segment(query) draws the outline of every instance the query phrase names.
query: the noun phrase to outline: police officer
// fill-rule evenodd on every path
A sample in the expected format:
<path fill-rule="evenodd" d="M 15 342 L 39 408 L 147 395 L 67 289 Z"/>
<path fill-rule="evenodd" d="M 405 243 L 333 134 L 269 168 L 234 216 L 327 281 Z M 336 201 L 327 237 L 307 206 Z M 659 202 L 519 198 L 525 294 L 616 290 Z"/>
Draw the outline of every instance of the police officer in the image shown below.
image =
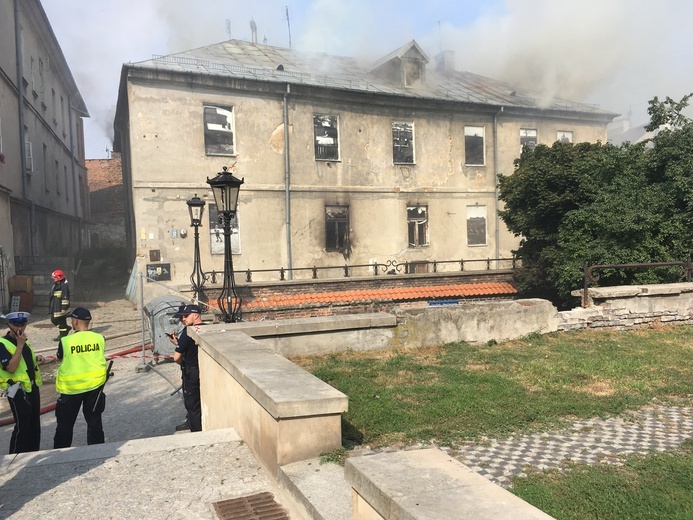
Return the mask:
<path fill-rule="evenodd" d="M 58 327 L 59 336 L 54 339 L 58 341 L 69 333 L 70 328 L 67 324 L 67 314 L 70 304 L 70 293 L 68 283 L 62 270 L 58 269 L 52 272 L 51 276 L 54 282 L 49 301 L 49 312 L 51 316 L 51 322 Z"/>
<path fill-rule="evenodd" d="M 56 356 L 62 361 L 56 376 L 56 389 L 59 394 L 55 409 L 57 424 L 54 440 L 54 448 L 70 447 L 72 443 L 74 424 L 81 408 L 87 424 L 87 445 L 105 443 L 101 415 L 105 408 L 105 395 L 102 388 L 107 378 L 107 365 L 105 355 L 105 340 L 102 335 L 89 330 L 91 315 L 87 308 L 79 307 L 73 310 L 70 316 L 74 333 L 61 339 Z"/>
<path fill-rule="evenodd" d="M 187 413 L 187 421 L 192 432 L 202 430 L 199 368 L 198 359 L 198 346 L 193 339 L 188 336 L 186 328 L 192 326 L 198 328 L 203 324 L 200 314 L 200 308 L 196 305 L 184 305 L 179 308 L 178 312 L 174 314 L 174 318 L 179 318 L 184 327 L 178 336 L 173 335 L 169 336 L 170 341 L 176 345 L 174 353 L 174 361 L 182 367 L 182 383 L 184 402 Z"/>
<path fill-rule="evenodd" d="M 6 317 L 9 329 L 6 335 L 0 339 L 0 386 L 7 397 L 14 419 L 14 429 L 11 436 L 9 454 L 38 451 L 40 447 L 40 393 L 38 387 L 42 385 L 42 381 L 39 363 L 43 362 L 43 357 L 35 355 L 27 339 L 25 331 L 30 314 L 26 312 L 11 312 Z"/>

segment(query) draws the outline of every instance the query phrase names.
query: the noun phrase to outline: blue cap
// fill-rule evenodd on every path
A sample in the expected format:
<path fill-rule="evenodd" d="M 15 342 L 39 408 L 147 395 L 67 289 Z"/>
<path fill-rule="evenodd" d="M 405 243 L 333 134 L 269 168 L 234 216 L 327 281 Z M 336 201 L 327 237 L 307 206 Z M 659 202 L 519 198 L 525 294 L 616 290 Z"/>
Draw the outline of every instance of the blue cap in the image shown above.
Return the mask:
<path fill-rule="evenodd" d="M 196 305 L 181 305 L 178 310 L 173 316 L 175 318 L 180 318 L 188 315 L 193 313 L 200 314 L 200 308 Z"/>
<path fill-rule="evenodd" d="M 92 319 L 90 312 L 87 308 L 79 307 L 73 310 L 69 317 L 74 318 L 79 320 L 88 321 Z"/>

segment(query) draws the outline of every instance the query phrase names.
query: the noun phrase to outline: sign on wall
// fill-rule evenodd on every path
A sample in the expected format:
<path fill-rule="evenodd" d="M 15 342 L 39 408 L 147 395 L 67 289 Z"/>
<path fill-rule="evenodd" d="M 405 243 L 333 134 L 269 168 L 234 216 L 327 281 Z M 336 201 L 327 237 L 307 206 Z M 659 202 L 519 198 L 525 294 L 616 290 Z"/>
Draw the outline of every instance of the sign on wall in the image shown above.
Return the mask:
<path fill-rule="evenodd" d="M 156 264 L 146 264 L 146 270 L 147 282 L 156 281 L 171 281 L 171 270 L 170 263 L 158 263 Z"/>
<path fill-rule="evenodd" d="M 224 255 L 224 233 L 223 224 L 219 219 L 219 213 L 215 204 L 210 204 L 208 213 L 209 217 L 210 241 L 210 253 Z M 231 221 L 231 252 L 236 255 L 241 254 L 240 232 L 238 216 L 238 210 Z"/>

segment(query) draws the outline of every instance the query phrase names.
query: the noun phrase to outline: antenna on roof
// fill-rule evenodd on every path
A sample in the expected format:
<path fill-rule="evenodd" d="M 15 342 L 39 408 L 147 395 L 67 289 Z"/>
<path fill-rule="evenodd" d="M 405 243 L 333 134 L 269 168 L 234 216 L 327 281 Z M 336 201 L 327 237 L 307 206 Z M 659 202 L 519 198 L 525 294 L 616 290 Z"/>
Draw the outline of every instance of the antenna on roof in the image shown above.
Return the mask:
<path fill-rule="evenodd" d="M 291 37 L 290 22 L 288 6 L 286 6 L 286 16 L 288 29 L 289 49 L 293 48 L 292 47 Z"/>
<path fill-rule="evenodd" d="M 225 22 L 226 31 L 229 41 L 231 38 L 231 26 L 230 19 L 226 19 Z"/>
<path fill-rule="evenodd" d="M 438 21 L 438 25 L 440 42 L 440 52 L 444 51 L 443 50 L 443 46 L 442 35 L 441 25 L 440 21 Z"/>

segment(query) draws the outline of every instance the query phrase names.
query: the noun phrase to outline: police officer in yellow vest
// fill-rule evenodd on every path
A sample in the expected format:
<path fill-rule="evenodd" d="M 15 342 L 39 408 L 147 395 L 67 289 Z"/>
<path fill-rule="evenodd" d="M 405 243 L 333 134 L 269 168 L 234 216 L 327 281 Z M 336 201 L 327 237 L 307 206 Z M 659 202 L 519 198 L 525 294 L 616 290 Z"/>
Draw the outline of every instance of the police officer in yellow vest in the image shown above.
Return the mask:
<path fill-rule="evenodd" d="M 40 396 L 39 387 L 42 383 L 39 363 L 43 362 L 42 356 L 36 356 L 28 342 L 25 331 L 30 314 L 22 311 L 9 313 L 6 317 L 9 329 L 8 333 L 0 339 L 0 387 L 7 397 L 14 419 L 15 425 L 11 436 L 9 454 L 35 451 L 40 450 Z"/>
<path fill-rule="evenodd" d="M 88 445 L 104 443 L 104 436 L 101 415 L 105 408 L 105 395 L 102 388 L 107 378 L 107 364 L 105 356 L 105 340 L 102 335 L 88 330 L 92 316 L 87 308 L 77 307 L 68 315 L 72 320 L 73 334 L 63 337 L 60 341 L 57 356 L 61 361 L 56 378 L 56 388 L 59 394 L 55 409 L 57 424 L 54 440 L 54 448 L 70 447 L 72 443 L 74 424 L 81 408 L 87 424 L 87 441 Z"/>

